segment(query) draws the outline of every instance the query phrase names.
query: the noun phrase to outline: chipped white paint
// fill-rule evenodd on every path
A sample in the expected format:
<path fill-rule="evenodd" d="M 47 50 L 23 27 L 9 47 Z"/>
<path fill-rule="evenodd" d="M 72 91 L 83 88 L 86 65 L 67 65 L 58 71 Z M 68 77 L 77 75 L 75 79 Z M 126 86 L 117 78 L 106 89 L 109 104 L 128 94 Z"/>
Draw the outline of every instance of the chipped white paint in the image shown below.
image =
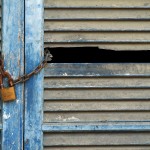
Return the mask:
<path fill-rule="evenodd" d="M 68 74 L 66 73 L 64 73 L 63 76 L 68 76 Z"/>
<path fill-rule="evenodd" d="M 61 120 L 62 118 L 59 114 L 56 118 L 56 120 Z"/>
<path fill-rule="evenodd" d="M 61 120 L 66 121 L 80 121 L 80 119 L 76 117 L 72 116 L 73 117 L 64 118 L 63 116 L 59 115 L 56 117 L 56 120 L 63 121 Z"/>
<path fill-rule="evenodd" d="M 17 105 L 19 103 L 19 99 L 17 99 L 16 101 Z"/>
<path fill-rule="evenodd" d="M 4 113 L 3 115 L 3 119 L 7 120 L 8 119 L 12 116 L 9 114 Z"/>
<path fill-rule="evenodd" d="M 123 74 L 126 76 L 130 76 L 130 73 L 125 73 L 127 74 Z"/>
<path fill-rule="evenodd" d="M 68 118 L 63 119 L 63 121 L 80 121 L 80 119 L 76 117 L 73 116 Z"/>

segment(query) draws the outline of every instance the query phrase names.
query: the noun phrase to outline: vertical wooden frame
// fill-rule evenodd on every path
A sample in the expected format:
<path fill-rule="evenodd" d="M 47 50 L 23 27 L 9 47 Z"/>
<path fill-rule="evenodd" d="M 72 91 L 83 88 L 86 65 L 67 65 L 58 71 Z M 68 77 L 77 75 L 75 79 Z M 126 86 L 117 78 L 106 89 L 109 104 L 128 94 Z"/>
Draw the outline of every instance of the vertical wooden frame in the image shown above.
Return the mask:
<path fill-rule="evenodd" d="M 4 56 L 4 60 L 5 70 L 6 70 L 11 74 L 14 79 L 19 77 L 17 76 L 25 74 L 24 73 L 24 0 L 3 0 L 2 3 L 2 51 Z M 7 150 L 19 150 L 23 149 L 23 114 L 24 92 L 24 86 L 23 84 L 19 84 L 15 86 L 17 98 L 16 101 L 5 103 L 2 104 L 2 128 L 3 126 L 2 133 L 2 148 L 0 149 Z"/>
<path fill-rule="evenodd" d="M 43 148 L 43 135 L 42 130 L 43 114 L 42 116 L 43 110 L 43 79 L 44 75 L 42 70 L 41 72 L 36 75 L 33 76 L 30 80 L 25 83 L 25 126 L 24 130 L 25 134 L 24 139 L 25 143 L 24 148 L 26 150 L 42 150 Z M 43 58 L 43 51 L 44 53 L 43 46 L 43 32 L 44 34 L 43 25 L 44 20 L 43 15 L 44 8 L 43 5 L 43 0 L 35 0 L 37 1 L 30 0 L 26 0 L 25 3 L 25 72 L 28 73 L 32 71 L 35 67 L 39 65 Z"/>

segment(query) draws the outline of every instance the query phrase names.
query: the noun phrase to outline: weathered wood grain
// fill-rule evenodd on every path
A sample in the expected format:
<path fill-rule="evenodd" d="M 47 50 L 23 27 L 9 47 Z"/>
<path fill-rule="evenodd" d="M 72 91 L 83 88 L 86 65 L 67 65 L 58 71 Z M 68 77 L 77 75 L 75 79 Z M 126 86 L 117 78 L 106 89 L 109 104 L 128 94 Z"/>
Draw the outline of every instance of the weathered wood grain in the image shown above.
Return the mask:
<path fill-rule="evenodd" d="M 106 111 L 108 112 L 94 112 L 90 111 L 86 112 L 82 111 L 74 112 L 67 112 L 61 111 L 63 112 L 45 112 L 44 115 L 44 122 L 46 123 L 57 122 L 61 123 L 62 122 L 73 122 L 71 123 L 80 122 L 84 122 L 88 123 L 92 122 L 111 121 L 150 121 L 150 116 L 149 114 L 150 112 L 141 111 L 133 112 L 135 111 L 127 112 L 122 112 L 124 111 L 116 112 L 112 112 Z"/>
<path fill-rule="evenodd" d="M 82 132 L 96 132 L 94 133 L 101 132 L 124 132 L 145 132 L 145 131 L 149 132 L 150 130 L 150 123 L 148 122 L 104 122 L 99 122 L 101 123 L 93 124 L 89 124 L 91 123 L 85 124 L 77 124 L 79 123 L 73 124 L 60 123 L 58 124 L 54 123 L 48 124 L 44 124 L 42 127 L 44 132 L 47 133 L 53 133 L 55 132 L 60 133 L 69 132 L 67 133 Z"/>
<path fill-rule="evenodd" d="M 138 132 L 140 133 L 50 133 L 52 134 L 46 133 L 44 135 L 44 146 L 98 146 L 111 145 L 109 146 L 116 145 L 120 146 L 141 145 L 145 145 L 149 146 L 150 144 L 150 137 L 149 139 L 150 133 L 148 132 L 142 133 Z"/>
<path fill-rule="evenodd" d="M 120 100 L 114 101 L 116 100 L 108 101 L 107 100 L 103 101 L 99 100 L 99 101 L 90 100 L 86 101 L 87 100 L 81 101 L 82 100 L 78 101 L 79 100 L 68 101 L 60 100 L 62 101 L 56 100 L 58 101 L 45 101 L 44 104 L 44 111 L 49 112 L 69 112 L 67 111 L 72 112 L 82 111 L 91 112 L 112 111 L 112 112 L 123 111 L 127 112 L 130 111 L 150 111 L 150 101 L 143 101 L 145 100 L 137 101 L 130 100 L 128 101 L 124 101 Z"/>
<path fill-rule="evenodd" d="M 149 150 L 150 148 L 150 146 L 97 146 L 99 147 L 95 146 L 89 147 L 90 146 L 86 147 L 88 146 L 80 147 L 77 146 L 75 147 L 70 146 L 69 148 L 69 146 L 65 147 L 59 146 L 61 147 L 44 147 L 44 150 Z"/>
<path fill-rule="evenodd" d="M 41 72 L 34 76 L 28 81 L 26 82 L 25 87 L 25 115 L 24 120 L 25 118 L 25 122 L 24 133 L 25 131 L 24 138 L 24 149 L 27 150 L 42 150 L 43 146 L 43 135 L 41 127 L 42 125 L 43 119 L 42 115 L 43 97 L 43 71 L 41 71 Z M 25 37 L 25 67 L 26 65 L 25 72 L 27 73 L 32 72 L 35 67 L 39 65 L 43 58 L 43 0 L 38 0 L 34 1 L 30 0 L 26 0 L 25 3 L 25 28 L 26 32 Z"/>
<path fill-rule="evenodd" d="M 76 77 L 69 78 L 71 77 L 64 77 L 56 78 L 52 77 L 54 78 L 45 78 L 44 81 L 44 87 L 45 89 L 60 88 L 65 88 L 63 89 L 72 88 L 150 88 L 150 78 L 140 78 L 142 77 L 136 78 L 131 78 L 123 77 L 118 78 L 120 77 L 113 78 L 109 77 L 103 78 L 105 77 L 99 77 L 93 78 L 95 77 L 88 78 L 90 77 L 84 78 L 86 77 L 80 78 L 82 77 L 74 78 Z"/>
<path fill-rule="evenodd" d="M 150 45 L 148 42 L 147 44 L 141 43 L 107 43 L 107 45 L 103 43 L 90 43 L 90 46 L 89 43 L 46 43 L 44 44 L 45 48 L 48 47 L 55 47 L 53 48 L 59 47 L 57 48 L 64 47 L 68 48 L 71 47 L 80 47 L 78 48 L 87 47 L 97 47 L 101 49 L 107 49 L 105 50 L 110 49 L 110 50 L 114 49 L 118 51 L 123 50 L 123 51 L 127 50 L 125 51 L 131 50 L 135 51 L 139 50 L 139 51 L 147 49 L 145 50 L 148 50 L 150 46 Z M 130 50 L 129 48 L 130 46 Z"/>
<path fill-rule="evenodd" d="M 74 9 L 70 8 L 62 9 L 57 8 L 59 9 L 45 9 L 45 13 L 44 17 L 46 20 L 51 19 L 49 20 L 54 19 L 59 20 L 61 19 L 66 20 L 64 19 L 73 20 L 80 19 L 84 20 L 86 19 L 90 20 L 90 19 L 94 20 L 101 19 L 107 19 L 109 20 L 114 19 L 119 20 L 120 18 L 129 20 L 131 19 L 135 20 L 135 19 L 139 20 L 140 19 L 149 19 L 149 15 L 150 15 L 149 9 L 135 9 L 137 10 L 129 9 L 113 9 L 109 8 L 106 12 L 106 9 Z"/>
<path fill-rule="evenodd" d="M 62 100 L 68 99 L 73 100 L 71 99 L 82 100 L 80 99 L 86 100 L 90 99 L 97 100 L 104 100 L 111 99 L 115 100 L 119 99 L 149 99 L 150 95 L 150 90 L 148 89 L 113 89 L 92 89 L 88 88 L 90 89 L 57 89 L 45 90 L 44 94 L 44 98 L 47 100 L 57 100 L 64 99 Z"/>
<path fill-rule="evenodd" d="M 95 123 L 95 127 L 101 122 L 106 122 L 106 125 L 110 121 L 135 122 L 129 130 L 136 130 L 137 121 L 141 125 L 146 121 L 150 121 L 149 112 L 149 86 L 148 81 L 150 76 L 149 71 L 149 64 L 65 64 L 50 64 L 45 70 L 45 91 L 44 96 L 45 100 L 44 107 L 44 122 L 43 129 L 45 133 L 44 136 L 44 149 L 48 150 L 52 149 L 62 150 L 66 149 L 71 150 L 112 150 L 116 149 L 129 150 L 144 150 L 149 149 L 150 142 L 149 137 L 149 132 L 125 132 L 121 133 L 120 131 L 126 129 L 125 126 L 120 129 L 116 129 L 118 133 L 102 133 L 102 129 L 98 125 L 99 133 L 88 133 L 92 128 L 89 124 Z M 135 1 L 127 0 L 92 0 L 94 1 L 86 0 L 76 0 L 75 2 L 72 0 L 45 0 L 45 47 L 75 47 L 94 46 L 105 49 L 126 50 L 149 50 L 150 45 L 149 42 L 149 10 L 150 4 L 148 0 L 139 0 Z M 110 127 L 111 128 L 115 127 L 113 123 Z M 79 123 L 86 123 L 80 126 Z M 116 77 L 124 77 L 122 78 L 114 78 Z M 93 130 L 95 129 L 93 125 Z"/>
<path fill-rule="evenodd" d="M 150 108 L 149 101 L 149 64 L 125 64 L 49 64 L 45 70 L 45 76 L 44 85 L 45 89 L 44 94 L 45 99 L 44 104 L 44 120 L 43 131 L 45 132 L 44 137 L 44 144 L 46 142 L 44 149 L 54 148 L 55 149 L 79 149 L 87 149 L 85 142 L 91 149 L 95 146 L 91 144 L 89 139 L 85 139 L 80 135 L 83 134 L 86 138 L 87 132 L 95 132 L 89 137 L 93 137 L 93 142 L 97 137 L 98 132 L 106 132 L 106 126 L 109 126 L 107 132 L 112 131 L 116 126 L 116 131 L 119 132 L 123 131 L 127 135 L 122 143 L 123 147 L 118 147 L 122 142 L 117 140 L 121 138 L 110 134 L 106 139 L 104 134 L 101 138 L 105 138 L 106 142 L 111 136 L 116 138 L 118 143 L 112 142 L 105 143 L 106 146 L 116 144 L 118 148 L 131 149 L 139 149 L 139 143 L 134 143 L 136 135 L 129 140 L 133 131 L 140 133 L 146 129 L 143 124 L 147 120 L 147 127 L 149 127 L 149 122 L 150 118 L 149 113 Z M 76 136 L 78 132 L 82 132 L 77 139 L 82 137 L 81 143 L 76 142 L 73 136 Z M 57 135 L 58 132 L 60 134 L 56 137 L 52 136 L 55 141 L 60 141 L 56 145 L 51 139 L 51 133 Z M 107 149 L 108 147 L 97 146 L 100 149 Z M 59 140 L 57 138 L 62 136 L 64 139 Z M 117 122 L 125 124 L 118 126 Z M 66 137 L 64 132 L 70 132 Z M 133 143 L 137 146 L 129 146 Z M 102 128 L 103 123 L 107 123 Z M 64 144 L 66 140 L 70 142 Z M 145 145 L 148 143 L 143 143 L 141 145 Z M 146 137 L 142 134 L 143 139 Z M 130 141 L 132 143 L 125 143 Z M 98 141 L 96 145 L 99 145 Z M 117 147 L 111 147 L 114 149 Z M 125 146 L 128 145 L 128 148 Z"/>
<path fill-rule="evenodd" d="M 4 57 L 5 69 L 12 75 L 13 79 L 15 79 L 19 76 L 24 74 L 24 0 L 10 0 L 12 1 L 3 0 L 2 3 L 3 10 L 2 15 L 3 13 L 2 22 L 3 20 L 2 33 L 2 48 Z M 3 128 L 2 131 L 2 146 L 0 149 L 7 150 L 19 150 L 23 149 L 23 118 L 24 90 L 24 86 L 23 84 L 19 84 L 15 86 L 15 87 L 17 99 L 13 102 L 3 103 L 2 110 L 3 110 L 2 114 L 3 118 L 2 123 Z"/>
<path fill-rule="evenodd" d="M 104 0 L 98 1 L 100 0 L 95 0 L 89 1 L 91 0 L 86 0 L 86 2 L 85 4 L 85 0 L 76 0 L 75 4 L 73 0 L 54 0 L 56 1 L 50 0 L 44 0 L 45 6 L 46 7 L 53 8 L 60 7 L 58 8 L 62 7 L 62 8 L 67 7 L 71 8 L 74 7 L 78 7 L 76 8 L 81 7 L 85 8 L 88 7 L 93 7 L 97 8 L 102 7 L 107 7 L 105 8 L 109 7 L 120 8 L 129 7 L 133 8 L 138 7 L 138 8 L 143 7 L 141 8 L 146 7 L 144 8 L 149 7 L 150 7 L 150 3 L 149 0 L 138 0 L 134 1 L 128 0 Z"/>
<path fill-rule="evenodd" d="M 45 28 L 45 31 L 56 31 L 61 32 L 66 31 L 70 32 L 69 31 L 91 32 L 100 32 L 104 31 L 111 32 L 116 31 L 125 32 L 129 31 L 133 32 L 137 31 L 150 31 L 150 21 L 115 21 L 80 21 L 51 21 L 45 20 L 44 24 Z M 141 24 L 142 22 L 142 26 Z"/>
<path fill-rule="evenodd" d="M 120 32 L 116 32 L 112 33 L 108 32 L 98 32 L 94 33 L 88 32 L 84 33 L 80 32 L 62 32 L 64 33 L 52 32 L 53 33 L 46 32 L 45 35 L 45 42 L 48 43 L 48 42 L 53 43 L 89 43 L 87 42 L 96 43 L 150 43 L 150 38 L 149 40 L 150 34 L 149 32 L 144 33 L 144 32 L 135 32 L 131 34 L 130 32 L 128 33 L 129 32 L 124 33 Z"/>
<path fill-rule="evenodd" d="M 104 0 L 100 1 L 96 0 L 92 1 L 88 0 L 84 1 L 77 0 L 76 2 L 68 0 L 67 1 L 61 0 L 51 1 L 53 0 L 44 0 L 45 8 L 45 16 L 44 14 L 45 21 L 45 47 L 75 47 L 96 46 L 101 49 L 124 50 L 150 50 L 149 46 L 150 40 L 147 36 L 150 30 L 149 27 L 149 12 L 150 4 L 148 0 L 143 0 L 145 1 L 140 0 L 136 1 L 125 0 L 125 1 L 121 0 L 117 0 L 113 1 L 113 0 L 104 1 Z M 141 35 L 139 40 L 137 34 Z M 101 32 L 104 32 L 102 36 Z M 116 33 L 120 31 L 120 34 Z M 113 39 L 112 41 L 111 36 Z"/>
<path fill-rule="evenodd" d="M 69 63 L 70 64 L 62 63 L 57 64 L 49 63 L 45 69 L 45 77 L 121 77 L 150 77 L 150 64 L 148 63 L 139 63 L 141 64 L 135 63 L 92 63 L 94 64 L 86 63 L 75 63 L 77 64 Z"/>

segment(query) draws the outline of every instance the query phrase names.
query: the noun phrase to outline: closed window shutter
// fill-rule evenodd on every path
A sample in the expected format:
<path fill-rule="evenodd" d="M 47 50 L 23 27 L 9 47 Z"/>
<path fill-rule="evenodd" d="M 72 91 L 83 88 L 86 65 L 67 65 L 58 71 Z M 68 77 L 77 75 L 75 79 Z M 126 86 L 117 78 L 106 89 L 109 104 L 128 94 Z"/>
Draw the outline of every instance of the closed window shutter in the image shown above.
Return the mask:
<path fill-rule="evenodd" d="M 96 46 L 103 49 L 126 50 L 150 50 L 150 23 L 149 19 L 150 14 L 149 7 L 150 9 L 150 4 L 149 0 L 138 0 L 134 1 L 128 0 L 104 0 L 98 1 L 100 0 L 75 0 L 77 1 L 71 0 L 45 0 L 45 12 L 44 16 L 45 20 L 45 47 L 69 47 Z"/>

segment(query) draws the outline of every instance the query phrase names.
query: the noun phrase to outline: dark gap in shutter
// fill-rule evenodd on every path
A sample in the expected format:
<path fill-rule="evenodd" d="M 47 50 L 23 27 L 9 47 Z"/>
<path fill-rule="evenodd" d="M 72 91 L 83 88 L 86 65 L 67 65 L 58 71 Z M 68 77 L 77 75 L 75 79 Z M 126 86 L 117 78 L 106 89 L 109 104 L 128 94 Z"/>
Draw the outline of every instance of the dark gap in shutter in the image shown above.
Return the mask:
<path fill-rule="evenodd" d="M 51 63 L 149 63 L 150 61 L 150 51 L 116 51 L 110 50 L 100 49 L 96 47 L 77 47 L 75 48 L 47 48 L 53 56 Z"/>

